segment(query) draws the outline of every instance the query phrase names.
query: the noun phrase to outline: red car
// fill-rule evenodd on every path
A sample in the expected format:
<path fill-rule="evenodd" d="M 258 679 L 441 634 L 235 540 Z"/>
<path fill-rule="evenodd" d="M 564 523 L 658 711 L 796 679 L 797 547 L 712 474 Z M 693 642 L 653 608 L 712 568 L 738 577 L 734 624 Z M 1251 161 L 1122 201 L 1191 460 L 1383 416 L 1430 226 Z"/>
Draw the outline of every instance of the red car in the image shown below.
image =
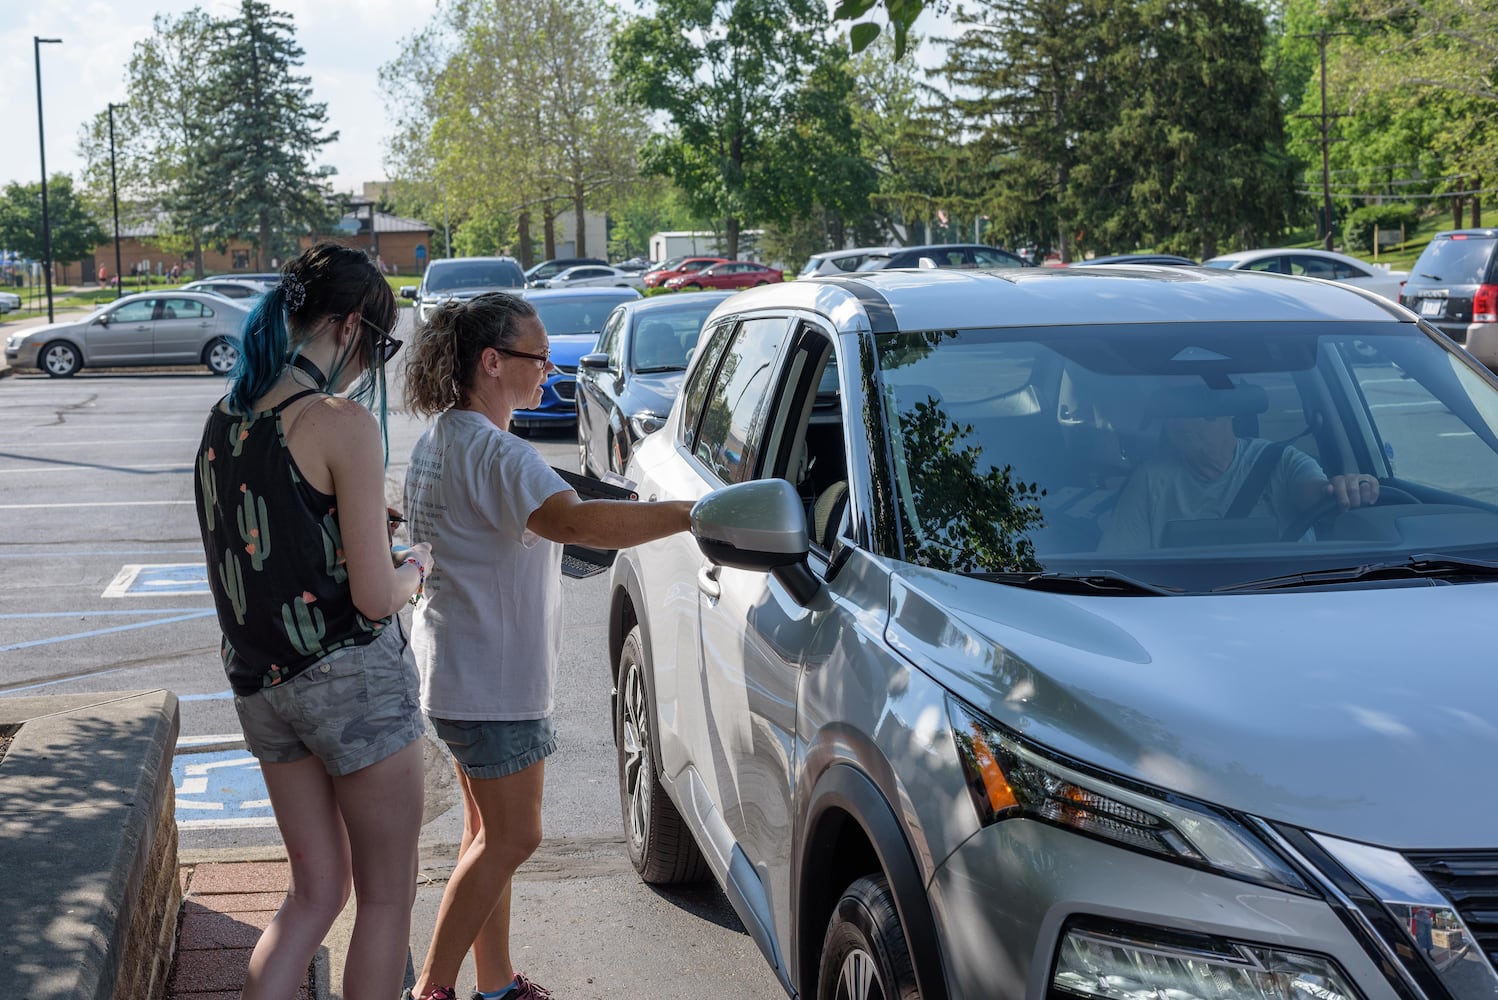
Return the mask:
<path fill-rule="evenodd" d="M 728 262 L 727 258 L 712 256 L 684 257 L 672 266 L 656 271 L 650 271 L 643 275 L 643 281 L 646 287 L 651 288 L 664 285 L 668 280 L 680 276 L 693 274 L 713 265 Z"/>
<path fill-rule="evenodd" d="M 693 273 L 673 277 L 664 282 L 665 287 L 672 290 L 709 288 L 722 289 L 736 289 L 784 281 L 783 272 L 754 262 L 746 261 L 723 261 Z"/>

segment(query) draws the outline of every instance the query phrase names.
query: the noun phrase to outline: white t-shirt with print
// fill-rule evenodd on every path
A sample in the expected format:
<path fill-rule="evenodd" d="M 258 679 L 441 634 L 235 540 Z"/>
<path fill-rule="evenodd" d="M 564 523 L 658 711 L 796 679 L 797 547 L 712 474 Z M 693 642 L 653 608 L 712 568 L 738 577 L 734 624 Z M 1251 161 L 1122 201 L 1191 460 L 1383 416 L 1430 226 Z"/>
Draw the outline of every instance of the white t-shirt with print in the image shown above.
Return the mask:
<path fill-rule="evenodd" d="M 508 721 L 544 718 L 553 712 L 553 675 L 560 650 L 561 545 L 542 538 L 525 527 L 530 516 L 546 499 L 569 488 L 532 445 L 498 428 L 482 413 L 451 409 L 439 415 L 413 448 L 404 488 L 405 510 L 412 542 L 430 542 L 436 567 L 425 581 L 425 597 L 415 609 L 412 645 L 421 676 L 421 705 L 430 716 L 454 720 Z"/>

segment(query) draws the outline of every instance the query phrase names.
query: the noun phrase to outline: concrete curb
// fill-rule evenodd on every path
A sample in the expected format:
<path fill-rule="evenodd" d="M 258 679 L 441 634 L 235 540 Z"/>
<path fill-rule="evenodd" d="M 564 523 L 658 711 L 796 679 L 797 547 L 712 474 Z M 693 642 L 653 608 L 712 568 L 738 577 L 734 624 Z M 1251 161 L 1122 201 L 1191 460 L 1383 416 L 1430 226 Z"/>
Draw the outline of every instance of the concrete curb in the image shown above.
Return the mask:
<path fill-rule="evenodd" d="M 0 728 L 18 727 L 0 770 L 0 882 L 7 886 L 10 911 L 27 916 L 0 938 L 0 978 L 9 993 L 34 1000 L 160 995 L 169 973 L 180 899 L 171 761 L 179 727 L 178 700 L 170 691 L 154 691 L 0 699 Z"/>

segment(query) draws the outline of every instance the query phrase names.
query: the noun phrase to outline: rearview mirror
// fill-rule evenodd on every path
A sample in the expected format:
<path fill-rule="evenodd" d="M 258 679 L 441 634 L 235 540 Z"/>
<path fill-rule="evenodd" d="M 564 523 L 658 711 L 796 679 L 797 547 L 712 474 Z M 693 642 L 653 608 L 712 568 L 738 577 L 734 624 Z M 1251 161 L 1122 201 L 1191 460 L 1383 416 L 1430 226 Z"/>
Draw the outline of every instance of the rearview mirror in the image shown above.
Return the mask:
<path fill-rule="evenodd" d="M 798 604 L 808 605 L 820 590 L 821 583 L 806 565 L 809 548 L 805 511 L 794 487 L 787 480 L 775 478 L 734 484 L 707 494 L 693 506 L 691 513 L 692 533 L 705 557 L 723 566 L 753 571 L 770 571 Z"/>

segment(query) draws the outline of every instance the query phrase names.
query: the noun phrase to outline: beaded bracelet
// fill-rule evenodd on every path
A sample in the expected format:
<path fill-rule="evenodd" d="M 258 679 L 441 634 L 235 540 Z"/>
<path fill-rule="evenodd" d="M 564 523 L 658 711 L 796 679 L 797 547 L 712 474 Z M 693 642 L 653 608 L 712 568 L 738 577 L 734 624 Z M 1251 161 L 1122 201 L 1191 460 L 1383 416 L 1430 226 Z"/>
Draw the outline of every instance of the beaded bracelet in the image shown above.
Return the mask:
<path fill-rule="evenodd" d="M 414 565 L 418 569 L 419 581 L 417 589 L 409 599 L 408 603 L 412 606 L 416 606 L 418 602 L 424 595 L 424 586 L 426 574 L 424 564 L 414 557 L 407 557 L 404 563 L 406 565 Z"/>

